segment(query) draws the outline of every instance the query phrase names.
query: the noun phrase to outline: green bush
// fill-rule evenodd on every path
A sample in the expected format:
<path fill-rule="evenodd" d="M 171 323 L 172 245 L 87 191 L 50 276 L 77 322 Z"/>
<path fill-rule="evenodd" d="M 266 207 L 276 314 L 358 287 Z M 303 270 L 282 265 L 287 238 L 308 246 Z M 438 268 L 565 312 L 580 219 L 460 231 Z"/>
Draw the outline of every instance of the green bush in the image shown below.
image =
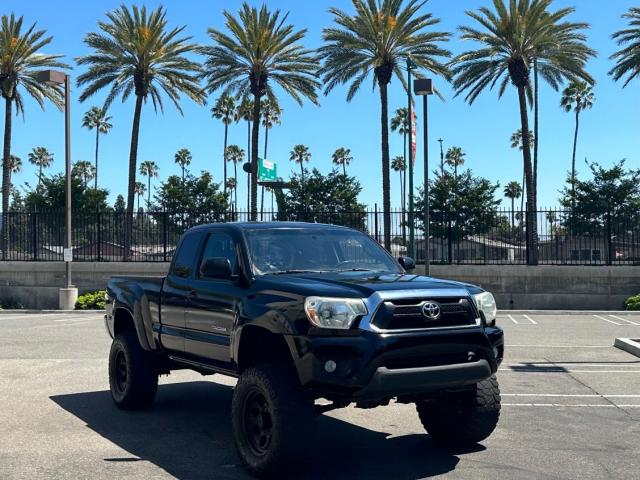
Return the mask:
<path fill-rule="evenodd" d="M 105 308 L 105 291 L 101 290 L 102 291 L 91 292 L 80 295 L 77 300 L 75 304 L 75 310 L 101 310 Z"/>
<path fill-rule="evenodd" d="M 625 302 L 626 310 L 635 311 L 640 311 L 640 294 L 638 294 L 628 298 Z"/>

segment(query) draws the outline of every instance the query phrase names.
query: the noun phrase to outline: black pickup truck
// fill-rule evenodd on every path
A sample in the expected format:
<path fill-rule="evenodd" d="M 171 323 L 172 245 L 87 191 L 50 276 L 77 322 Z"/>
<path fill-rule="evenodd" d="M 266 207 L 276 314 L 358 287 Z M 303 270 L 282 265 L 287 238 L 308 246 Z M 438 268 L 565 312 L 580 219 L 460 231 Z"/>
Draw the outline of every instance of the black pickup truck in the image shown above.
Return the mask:
<path fill-rule="evenodd" d="M 242 461 L 254 475 L 267 474 L 305 458 L 312 451 L 307 442 L 313 439 L 313 415 L 354 403 L 356 407 L 371 408 L 394 401 L 415 404 L 422 424 L 435 441 L 447 444 L 468 444 L 485 440 L 495 428 L 500 414 L 500 393 L 495 375 L 504 353 L 503 331 L 495 325 L 496 305 L 492 295 L 475 286 L 412 274 L 415 262 L 406 256 L 396 260 L 371 238 L 357 230 L 328 225 L 278 222 L 203 225 L 189 230 L 182 237 L 166 278 L 112 277 L 107 288 L 106 326 L 113 341 L 109 358 L 109 380 L 113 401 L 124 410 L 150 407 L 156 394 L 159 375 L 186 368 L 208 375 L 216 373 L 238 377 L 232 404 L 233 436 Z"/>

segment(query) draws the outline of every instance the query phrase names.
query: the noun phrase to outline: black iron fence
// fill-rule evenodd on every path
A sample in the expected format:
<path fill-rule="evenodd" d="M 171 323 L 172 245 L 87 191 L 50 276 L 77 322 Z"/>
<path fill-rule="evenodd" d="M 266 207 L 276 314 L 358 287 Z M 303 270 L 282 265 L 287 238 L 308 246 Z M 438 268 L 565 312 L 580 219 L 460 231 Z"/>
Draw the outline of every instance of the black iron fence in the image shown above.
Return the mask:
<path fill-rule="evenodd" d="M 245 212 L 218 213 L 194 218 L 180 212 L 138 212 L 134 214 L 132 240 L 128 254 L 125 250 L 125 213 L 112 211 L 73 214 L 73 261 L 120 261 L 127 257 L 129 261 L 148 262 L 170 261 L 179 238 L 186 229 L 199 224 L 232 221 L 249 221 L 250 214 Z M 573 213 L 569 210 L 550 209 L 538 211 L 537 247 L 540 264 L 575 265 L 640 265 L 640 215 L 621 218 L 607 212 Z M 524 212 L 507 210 L 431 212 L 429 254 L 432 264 L 526 264 L 526 238 L 524 226 Z M 6 232 L 8 248 L 0 253 L 0 259 L 16 261 L 63 261 L 64 212 L 11 212 L 6 215 Z M 266 212 L 258 213 L 258 221 L 301 221 L 336 224 L 360 229 L 383 244 L 384 214 L 375 209 L 361 212 L 313 212 L 309 211 L 290 213 Z M 391 223 L 391 253 L 395 256 L 407 254 L 409 238 L 408 213 L 395 210 L 390 213 Z M 424 263 L 425 247 L 422 212 L 415 212 L 415 256 L 418 263 Z"/>

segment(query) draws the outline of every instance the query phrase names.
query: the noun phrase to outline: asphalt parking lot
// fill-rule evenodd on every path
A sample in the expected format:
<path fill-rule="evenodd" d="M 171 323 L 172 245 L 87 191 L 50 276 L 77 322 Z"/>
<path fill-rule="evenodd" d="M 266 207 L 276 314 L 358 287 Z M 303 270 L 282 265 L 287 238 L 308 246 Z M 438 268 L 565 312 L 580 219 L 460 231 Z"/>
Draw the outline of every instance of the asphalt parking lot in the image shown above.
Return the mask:
<path fill-rule="evenodd" d="M 436 449 L 422 428 L 412 406 L 395 404 L 370 410 L 347 409 L 335 411 L 320 417 L 314 462 L 300 472 L 300 478 L 328 479 L 355 478 L 412 479 L 430 477 L 461 479 L 604 479 L 637 479 L 640 475 L 640 359 L 612 347 L 615 337 L 640 337 L 640 314 L 555 314 L 501 312 L 498 319 L 506 334 L 506 356 L 498 376 L 504 397 L 501 421 L 494 435 L 481 445 L 462 451 Z M 178 372 L 162 379 L 155 406 L 148 412 L 121 412 L 110 403 L 106 370 L 109 342 L 100 314 L 1 314 L 0 318 L 0 479 L 69 478 L 135 478 L 228 479 L 247 478 L 233 449 L 229 415 L 233 381 L 219 376 L 203 377 L 193 372 Z"/>

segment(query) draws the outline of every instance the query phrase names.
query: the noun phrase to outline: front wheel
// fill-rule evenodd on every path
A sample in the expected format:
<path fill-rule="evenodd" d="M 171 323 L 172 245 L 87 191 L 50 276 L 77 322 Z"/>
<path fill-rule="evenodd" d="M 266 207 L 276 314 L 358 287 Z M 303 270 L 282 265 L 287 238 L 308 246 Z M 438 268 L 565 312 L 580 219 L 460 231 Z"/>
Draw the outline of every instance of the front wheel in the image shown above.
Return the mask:
<path fill-rule="evenodd" d="M 280 469 L 287 469 L 304 461 L 310 454 L 308 443 L 314 436 L 314 418 L 313 399 L 301 386 L 292 368 L 284 365 L 265 365 L 247 369 L 242 373 L 234 391 L 232 403 L 232 422 L 235 444 L 242 461 L 250 472 L 258 477 L 275 473 Z"/>
<path fill-rule="evenodd" d="M 489 378 L 476 384 L 472 390 L 468 391 L 448 394 L 439 398 L 433 402 L 417 402 L 416 407 L 421 422 L 434 441 L 441 444 L 462 446 L 475 444 L 489 437 L 496 427 L 499 419 L 501 404 L 500 392 L 497 379 L 494 375 Z"/>
<path fill-rule="evenodd" d="M 113 400 L 118 407 L 127 410 L 144 409 L 149 407 L 153 402 L 157 391 L 158 381 L 158 374 L 153 354 L 144 350 L 140 345 L 135 332 L 129 332 L 119 335 L 113 340 L 109 357 L 109 381 L 111 393 Z"/>

